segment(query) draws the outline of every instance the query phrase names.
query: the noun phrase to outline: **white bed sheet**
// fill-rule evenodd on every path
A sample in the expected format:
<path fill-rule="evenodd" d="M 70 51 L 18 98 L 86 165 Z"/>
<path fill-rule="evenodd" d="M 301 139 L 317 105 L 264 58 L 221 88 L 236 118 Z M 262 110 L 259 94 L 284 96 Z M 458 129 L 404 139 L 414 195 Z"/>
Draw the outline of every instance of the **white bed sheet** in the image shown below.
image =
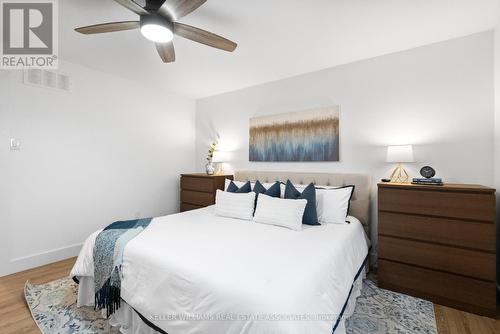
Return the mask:
<path fill-rule="evenodd" d="M 288 333 L 331 333 L 337 317 L 341 312 L 355 277 L 368 253 L 368 240 L 358 219 L 350 219 L 351 224 L 334 224 L 309 227 L 300 232 L 279 227 L 235 219 L 214 216 L 213 207 L 153 219 L 150 226 L 126 246 L 123 265 L 122 298 L 132 307 L 157 326 L 170 334 L 209 333 Z M 92 253 L 96 232 L 87 239 L 71 274 L 78 277 L 91 277 L 93 273 Z M 79 305 L 88 304 L 94 296 L 79 296 Z M 220 318 L 225 320 L 199 320 L 185 319 L 190 316 Z M 320 315 L 323 319 L 313 319 Z"/>

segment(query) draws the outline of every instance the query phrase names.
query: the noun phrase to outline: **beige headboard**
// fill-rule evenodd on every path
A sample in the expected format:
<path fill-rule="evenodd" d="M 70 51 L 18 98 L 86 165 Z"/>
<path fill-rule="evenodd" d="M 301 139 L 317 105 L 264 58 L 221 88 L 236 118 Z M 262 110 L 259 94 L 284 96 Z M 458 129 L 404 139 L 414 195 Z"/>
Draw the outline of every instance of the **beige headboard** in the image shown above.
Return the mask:
<path fill-rule="evenodd" d="M 278 181 L 285 182 L 288 180 L 295 184 L 302 184 L 306 185 L 312 183 L 318 186 L 337 186 L 354 185 L 355 189 L 352 201 L 350 214 L 360 220 L 363 224 L 368 236 L 369 234 L 369 229 L 371 181 L 371 176 L 364 174 L 323 173 L 288 172 L 266 171 L 235 171 L 235 181 L 250 181 L 254 182 L 257 180 L 268 183 Z"/>

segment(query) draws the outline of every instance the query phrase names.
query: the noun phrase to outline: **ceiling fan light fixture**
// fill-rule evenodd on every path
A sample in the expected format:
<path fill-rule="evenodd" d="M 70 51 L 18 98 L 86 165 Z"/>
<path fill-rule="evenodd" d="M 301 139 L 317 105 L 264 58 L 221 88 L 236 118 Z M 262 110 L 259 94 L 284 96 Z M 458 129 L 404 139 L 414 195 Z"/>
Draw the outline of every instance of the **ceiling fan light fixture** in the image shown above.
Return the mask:
<path fill-rule="evenodd" d="M 159 43 L 166 43 L 172 41 L 173 37 L 173 27 L 172 23 L 160 17 L 150 15 L 141 17 L 141 32 L 144 37 L 154 42 Z"/>
<path fill-rule="evenodd" d="M 173 35 L 172 31 L 165 27 L 160 25 L 150 24 L 146 24 L 148 25 L 143 25 L 141 28 L 141 32 L 144 37 L 154 42 L 160 43 L 164 43 L 169 42 L 173 39 Z"/>
<path fill-rule="evenodd" d="M 157 51 L 161 59 L 164 63 L 170 63 L 175 61 L 175 50 L 173 40 L 174 35 L 221 50 L 232 52 L 236 49 L 237 43 L 205 30 L 176 21 L 194 11 L 208 0 L 145 0 L 144 6 L 138 4 L 136 0 L 114 0 L 129 10 L 139 16 L 139 20 L 110 22 L 75 28 L 76 32 L 86 35 L 109 33 L 130 30 L 141 30 L 142 35 L 147 39 L 153 41 Z M 140 1 L 144 4 L 144 0 Z"/>

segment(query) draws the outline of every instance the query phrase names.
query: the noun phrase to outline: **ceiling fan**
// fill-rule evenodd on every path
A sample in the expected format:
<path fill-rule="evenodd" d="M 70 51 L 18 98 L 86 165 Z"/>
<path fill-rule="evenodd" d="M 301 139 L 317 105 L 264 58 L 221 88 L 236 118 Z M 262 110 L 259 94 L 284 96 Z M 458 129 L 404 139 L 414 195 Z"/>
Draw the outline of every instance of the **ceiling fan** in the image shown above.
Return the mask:
<path fill-rule="evenodd" d="M 139 21 L 132 21 L 114 22 L 94 25 L 76 28 L 75 31 L 84 34 L 96 34 L 136 29 L 140 29 L 142 35 L 156 44 L 156 48 L 160 56 L 164 63 L 175 62 L 175 52 L 173 42 L 173 38 L 174 34 L 212 47 L 231 52 L 236 49 L 237 44 L 227 39 L 207 31 L 191 26 L 177 22 L 181 18 L 194 11 L 208 0 L 146 0 L 146 5 L 143 7 L 132 0 L 114 0 L 118 3 L 140 16 Z"/>

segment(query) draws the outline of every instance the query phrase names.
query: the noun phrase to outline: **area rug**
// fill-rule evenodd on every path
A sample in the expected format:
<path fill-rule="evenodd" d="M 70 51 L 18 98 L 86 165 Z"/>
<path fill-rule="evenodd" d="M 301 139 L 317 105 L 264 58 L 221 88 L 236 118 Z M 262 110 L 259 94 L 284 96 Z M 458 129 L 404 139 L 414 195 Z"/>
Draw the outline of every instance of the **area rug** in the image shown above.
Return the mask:
<path fill-rule="evenodd" d="M 46 284 L 36 285 L 27 282 L 25 286 L 25 297 L 34 320 L 43 334 L 100 334 L 109 333 L 118 334 L 119 330 L 110 326 L 106 318 L 102 316 L 101 312 L 95 311 L 93 307 L 77 307 L 77 302 L 78 285 L 69 278 L 64 278 Z"/>
<path fill-rule="evenodd" d="M 381 334 L 437 334 L 433 305 L 430 302 L 378 288 L 372 280 L 368 279 L 363 282 L 362 296 L 358 297 L 355 312 L 347 323 L 347 334 L 364 334 L 368 333 Z M 106 319 L 98 312 L 94 311 L 92 307 L 77 308 L 76 303 L 78 286 L 68 277 L 45 284 L 35 285 L 27 282 L 25 286 L 25 297 L 33 317 L 38 326 L 43 334 L 100 334 L 109 333 L 116 334 L 120 332 L 116 329 L 110 326 Z"/>
<path fill-rule="evenodd" d="M 364 334 L 368 333 L 379 334 L 405 334 L 409 333 L 422 334 L 436 334 L 437 332 L 433 303 L 428 301 L 397 293 L 387 290 L 378 288 L 372 278 L 364 280 L 363 285 L 362 293 L 356 301 L 356 307 L 354 313 L 348 320 L 346 326 L 346 330 L 347 334 Z"/>

